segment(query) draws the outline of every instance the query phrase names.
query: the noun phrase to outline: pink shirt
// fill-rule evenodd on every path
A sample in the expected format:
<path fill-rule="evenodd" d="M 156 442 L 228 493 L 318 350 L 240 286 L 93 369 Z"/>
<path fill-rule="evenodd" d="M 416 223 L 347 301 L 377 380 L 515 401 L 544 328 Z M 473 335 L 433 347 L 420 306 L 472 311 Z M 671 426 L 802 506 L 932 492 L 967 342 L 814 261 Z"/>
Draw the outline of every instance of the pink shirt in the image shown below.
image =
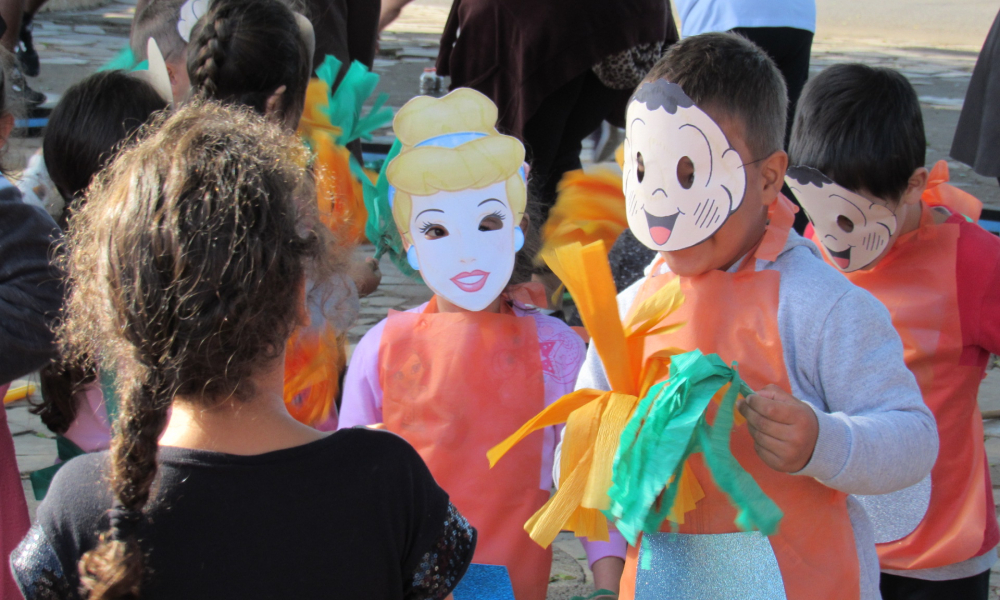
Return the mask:
<path fill-rule="evenodd" d="M 75 394 L 77 409 L 75 418 L 64 436 L 86 452 L 90 453 L 106 450 L 110 447 L 111 433 L 107 411 L 103 399 L 103 395 L 98 381 L 94 381 L 83 386 L 81 390 Z"/>

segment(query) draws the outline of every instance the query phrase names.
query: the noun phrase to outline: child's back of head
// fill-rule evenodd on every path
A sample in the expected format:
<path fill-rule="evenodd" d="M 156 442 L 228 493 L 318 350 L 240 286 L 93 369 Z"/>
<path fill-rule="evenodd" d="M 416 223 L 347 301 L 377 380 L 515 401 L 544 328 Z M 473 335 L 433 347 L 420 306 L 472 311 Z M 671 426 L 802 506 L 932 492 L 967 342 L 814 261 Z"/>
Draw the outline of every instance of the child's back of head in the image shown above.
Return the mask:
<path fill-rule="evenodd" d="M 116 511 L 124 518 L 111 518 L 111 532 L 81 560 L 81 577 L 88 588 L 95 590 L 139 588 L 143 580 L 145 558 L 130 524 L 141 518 L 157 471 L 156 458 L 159 437 L 175 394 L 209 407 L 235 398 L 248 401 L 255 398 L 254 376 L 271 367 L 300 318 L 302 295 L 287 292 L 301 287 L 309 274 L 328 274 L 326 233 L 315 215 L 300 142 L 248 111 L 197 103 L 184 107 L 139 143 L 122 153 L 96 183 L 68 235 L 66 265 L 71 287 L 63 333 L 66 346 L 90 356 L 100 355 L 116 367 L 120 397 L 119 429 L 112 444 L 111 459 Z"/>
<path fill-rule="evenodd" d="M 139 10 L 133 20 L 130 36 L 130 48 L 136 61 L 148 60 L 148 40 L 154 40 L 165 62 L 172 92 L 175 99 L 179 100 L 186 96 L 190 86 L 186 65 L 186 49 L 188 42 L 182 37 L 179 29 L 182 7 L 191 4 L 190 0 L 153 0 Z"/>
<path fill-rule="evenodd" d="M 56 220 L 61 229 L 67 229 L 71 211 L 79 208 L 80 199 L 94 178 L 111 160 L 117 151 L 134 139 L 136 132 L 156 113 L 168 105 L 151 84 L 136 74 L 115 70 L 96 73 L 70 87 L 52 112 L 43 138 L 43 155 L 49 176 L 66 203 Z M 77 392 L 94 378 L 93 370 L 84 363 L 70 364 L 57 360 L 44 367 L 40 374 L 43 402 L 32 410 L 56 433 L 66 433 L 77 413 Z"/>
<path fill-rule="evenodd" d="M 167 104 L 152 85 L 138 76 L 122 71 L 106 71 L 93 74 L 69 88 L 53 111 L 46 129 L 43 144 L 45 162 L 53 182 L 68 204 L 79 197 L 118 149 L 155 113 L 166 108 Z M 65 210 L 58 222 L 65 230 L 67 215 Z"/>
<path fill-rule="evenodd" d="M 926 159 L 926 141 L 921 111 L 916 92 L 905 77 L 892 69 L 856 64 L 840 64 L 829 67 L 815 77 L 806 85 L 798 105 L 789 150 L 791 164 L 815 168 L 848 190 L 867 193 L 890 202 L 897 202 L 907 189 L 914 171 L 923 167 Z"/>
<path fill-rule="evenodd" d="M 149 39 L 155 40 L 164 59 L 168 61 L 183 56 L 187 43 L 180 35 L 178 28 L 181 7 L 185 4 L 185 0 L 152 0 L 136 14 L 133 20 L 130 33 L 130 47 L 136 60 L 141 61 L 147 59 L 147 44 Z"/>
<path fill-rule="evenodd" d="M 187 52 L 187 67 L 193 92 L 204 97 L 251 107 L 258 113 L 276 117 L 292 129 L 296 126 L 304 106 L 312 59 L 295 14 L 280 0 L 216 0 L 211 5 L 209 11 L 195 26 Z"/>

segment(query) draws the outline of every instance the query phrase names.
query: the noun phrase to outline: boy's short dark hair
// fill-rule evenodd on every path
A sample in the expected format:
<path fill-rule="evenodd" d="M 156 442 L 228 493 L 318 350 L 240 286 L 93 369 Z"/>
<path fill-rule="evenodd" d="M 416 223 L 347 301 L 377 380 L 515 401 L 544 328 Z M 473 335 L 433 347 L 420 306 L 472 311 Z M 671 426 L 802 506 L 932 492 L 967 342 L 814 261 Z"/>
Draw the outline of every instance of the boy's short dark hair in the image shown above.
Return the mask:
<path fill-rule="evenodd" d="M 787 91 L 783 76 L 765 52 L 747 39 L 732 33 L 708 33 L 687 38 L 671 46 L 646 77 L 646 82 L 662 79 L 678 84 L 700 108 L 715 107 L 740 120 L 745 126 L 745 141 L 754 156 L 742 158 L 746 162 L 761 159 L 783 149 L 787 118 Z"/>
<path fill-rule="evenodd" d="M 791 164 L 815 167 L 840 185 L 853 191 L 865 191 L 884 200 L 898 201 L 907 188 L 909 179 L 915 170 L 926 165 L 926 139 L 920 106 L 916 92 L 905 76 L 891 69 L 857 64 L 838 64 L 825 69 L 806 85 L 798 104 L 789 150 Z"/>
<path fill-rule="evenodd" d="M 165 109 L 167 104 L 151 84 L 124 71 L 115 70 L 95 73 L 70 87 L 53 110 L 43 137 L 43 155 L 51 179 L 68 204 L 84 192 L 94 176 L 103 169 L 113 155 L 155 112 Z M 65 228 L 66 214 L 57 219 L 61 227 Z"/>
<path fill-rule="evenodd" d="M 137 61 L 147 60 L 147 42 L 151 37 L 155 40 L 165 60 L 170 60 L 183 56 L 187 43 L 181 38 L 177 28 L 181 8 L 186 0 L 151 0 L 133 19 L 130 35 L 130 47 Z"/>

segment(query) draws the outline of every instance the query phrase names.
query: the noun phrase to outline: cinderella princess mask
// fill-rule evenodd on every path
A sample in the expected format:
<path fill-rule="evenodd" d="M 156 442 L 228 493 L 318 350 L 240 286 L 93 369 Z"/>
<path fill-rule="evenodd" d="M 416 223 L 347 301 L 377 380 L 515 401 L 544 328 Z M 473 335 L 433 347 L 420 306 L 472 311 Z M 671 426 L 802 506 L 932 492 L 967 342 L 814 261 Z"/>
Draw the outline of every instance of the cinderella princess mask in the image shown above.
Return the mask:
<path fill-rule="evenodd" d="M 498 134 L 495 128 L 497 109 L 488 98 L 471 89 L 459 89 L 440 99 L 418 97 L 406 103 L 394 120 L 394 129 L 404 148 L 386 169 L 390 185 L 390 203 L 397 226 L 407 248 L 407 260 L 436 294 L 467 311 L 480 311 L 489 306 L 506 289 L 513 271 L 516 253 L 524 244 L 524 235 L 519 225 L 525 209 L 526 195 L 523 171 L 524 147 L 517 139 Z"/>

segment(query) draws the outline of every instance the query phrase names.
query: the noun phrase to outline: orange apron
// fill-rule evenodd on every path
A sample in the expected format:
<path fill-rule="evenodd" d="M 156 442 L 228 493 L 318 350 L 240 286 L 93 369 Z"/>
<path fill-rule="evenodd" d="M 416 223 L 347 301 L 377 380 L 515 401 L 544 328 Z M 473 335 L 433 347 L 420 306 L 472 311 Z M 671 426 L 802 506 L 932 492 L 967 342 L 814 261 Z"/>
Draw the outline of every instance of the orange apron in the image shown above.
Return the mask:
<path fill-rule="evenodd" d="M 668 334 L 649 336 L 643 340 L 644 361 L 663 348 L 699 349 L 705 354 L 716 353 L 727 362 L 737 361 L 740 375 L 751 388 L 760 389 L 772 383 L 790 392 L 777 320 L 780 274 L 776 271 L 755 271 L 756 259 L 774 260 L 784 246 L 791 223 L 791 209 L 782 197 L 759 247 L 734 274 L 716 270 L 694 277 L 681 277 L 681 288 L 686 300 L 669 320 L 687 324 Z M 789 600 L 856 600 L 860 593 L 859 568 L 853 531 L 847 510 L 846 495 L 825 486 L 810 477 L 795 476 L 773 470 L 757 456 L 746 423 L 734 427 L 731 440 L 733 455 L 784 513 L 778 532 L 768 538 Z M 688 460 L 705 494 L 676 530 L 682 534 L 726 534 L 740 531 L 733 522 L 738 514 L 727 498 L 715 485 L 700 453 Z M 635 599 L 639 549 L 630 546 L 619 598 L 627 600 Z M 677 276 L 669 273 L 647 278 L 632 306 L 632 310 Z M 711 403 L 706 416 L 713 420 L 718 404 Z M 670 531 L 671 523 L 665 522 L 663 531 Z"/>
<path fill-rule="evenodd" d="M 931 474 L 931 497 L 924 518 L 913 532 L 901 539 L 877 545 L 882 569 L 899 570 L 936 568 L 973 558 L 981 549 L 986 528 L 985 457 L 983 426 L 977 402 L 982 369 L 958 364 L 963 347 L 955 273 L 957 247 L 960 230 L 958 224 L 936 224 L 931 208 L 924 204 L 919 229 L 900 237 L 890 252 L 874 268 L 844 274 L 854 283 L 870 292 L 887 307 L 903 342 L 905 362 L 917 379 L 925 402 L 936 418 L 941 448 Z"/>
<path fill-rule="evenodd" d="M 522 526 L 548 499 L 550 491 L 539 489 L 542 460 L 543 432 L 536 432 L 511 451 L 503 462 L 491 470 L 486 452 L 544 408 L 544 384 L 537 330 L 534 317 L 476 312 L 438 313 L 433 298 L 424 313 L 390 312 L 383 334 L 379 351 L 380 381 L 383 392 L 383 413 L 385 428 L 402 436 L 420 453 L 439 485 L 448 492 L 453 503 L 478 531 L 478 543 L 473 562 L 507 566 L 517 600 L 545 600 L 553 555 L 533 542 Z"/>

